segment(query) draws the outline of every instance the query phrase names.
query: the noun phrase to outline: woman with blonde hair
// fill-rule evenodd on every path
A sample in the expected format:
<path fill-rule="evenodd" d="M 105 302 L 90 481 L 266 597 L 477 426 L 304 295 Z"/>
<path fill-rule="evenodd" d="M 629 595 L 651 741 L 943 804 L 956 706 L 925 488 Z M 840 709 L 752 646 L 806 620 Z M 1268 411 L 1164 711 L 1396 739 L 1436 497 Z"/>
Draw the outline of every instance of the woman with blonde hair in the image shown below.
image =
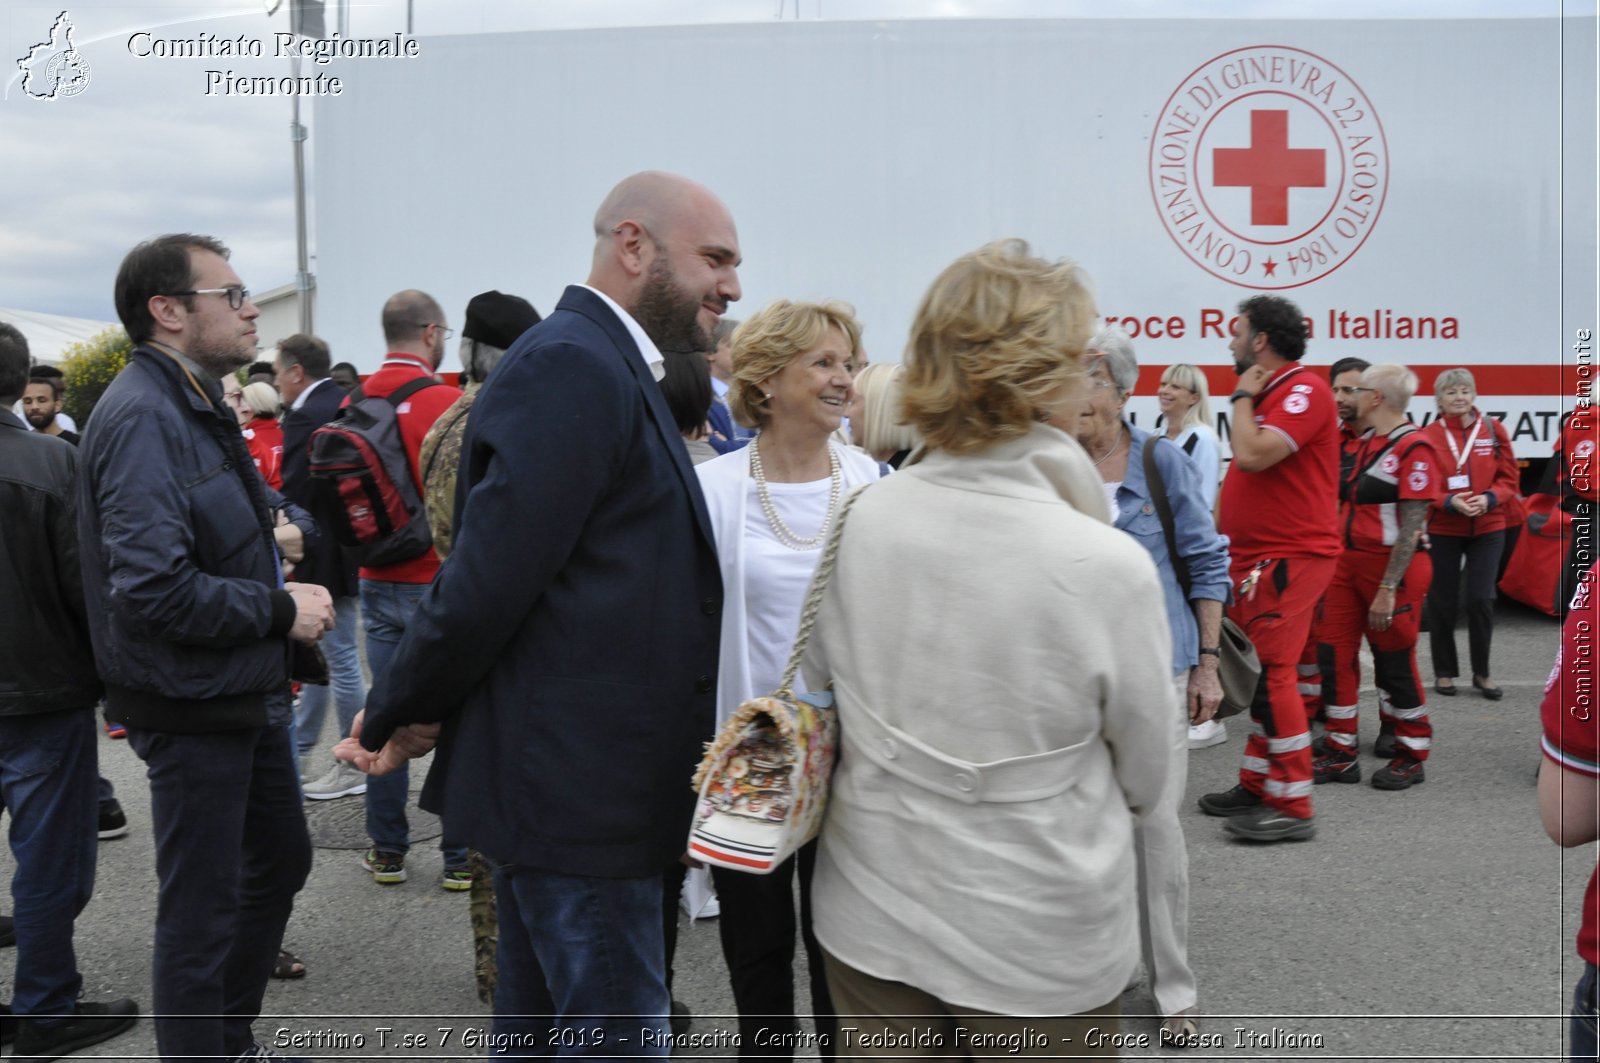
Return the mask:
<path fill-rule="evenodd" d="M 904 365 L 877 362 L 859 371 L 855 379 L 859 423 L 852 422 L 854 443 L 875 459 L 897 470 L 921 441 L 915 429 L 903 419 L 902 409 Z"/>
<path fill-rule="evenodd" d="M 727 399 L 736 422 L 759 431 L 747 447 L 697 465 L 717 548 L 724 589 L 717 699 L 719 727 L 747 699 L 770 693 L 780 685 L 798 628 L 802 604 L 828 534 L 849 490 L 879 478 L 878 464 L 859 451 L 829 441 L 853 396 L 852 375 L 861 330 L 848 304 L 780 301 L 768 305 L 739 326 L 732 338 L 732 378 Z M 816 847 L 813 843 L 764 877 L 722 868 L 711 869 L 720 906 L 719 930 L 737 1008 L 745 1055 L 791 1055 L 799 1027 L 794 1015 L 793 965 L 796 924 L 793 884 L 798 871 L 800 904 L 798 925 L 809 958 L 813 1018 L 829 1059 L 836 1029 L 812 922 L 811 886 Z"/>
<path fill-rule="evenodd" d="M 275 490 L 282 489 L 282 472 L 283 432 L 276 418 L 282 405 L 277 392 L 271 384 L 260 380 L 240 387 L 231 374 L 223 380 L 224 391 L 223 398 L 238 419 L 249 451 L 256 467 L 267 484 Z"/>
<path fill-rule="evenodd" d="M 1204 503 L 1209 511 L 1215 510 L 1221 474 L 1220 442 L 1214 429 L 1206 379 L 1199 367 L 1186 363 L 1170 365 L 1163 373 L 1157 395 L 1164 420 L 1165 435 L 1189 457 L 1199 472 Z"/>
<path fill-rule="evenodd" d="M 855 501 L 802 668 L 812 690 L 832 683 L 842 747 L 818 850 L 814 910 L 835 1007 L 861 1029 L 849 1055 L 940 1056 L 972 1047 L 957 1037 L 1017 1038 L 1020 1056 L 1077 1052 L 1116 1054 L 1108 1039 L 1085 1042 L 1089 1027 L 1115 1032 L 1119 998 L 1138 962 L 1134 824 L 1160 797 L 1168 767 L 1175 702 L 1165 667 L 1171 644 L 1157 574 L 1145 550 L 1110 524 L 1101 480 L 1078 442 L 1045 421 L 1075 416 L 1083 401 L 1081 356 L 1097 317 L 1086 275 L 1074 263 L 1040 260 L 1023 241 L 1008 239 L 960 257 L 935 280 L 917 312 L 906 357 L 904 416 L 926 441 L 923 452 Z"/>

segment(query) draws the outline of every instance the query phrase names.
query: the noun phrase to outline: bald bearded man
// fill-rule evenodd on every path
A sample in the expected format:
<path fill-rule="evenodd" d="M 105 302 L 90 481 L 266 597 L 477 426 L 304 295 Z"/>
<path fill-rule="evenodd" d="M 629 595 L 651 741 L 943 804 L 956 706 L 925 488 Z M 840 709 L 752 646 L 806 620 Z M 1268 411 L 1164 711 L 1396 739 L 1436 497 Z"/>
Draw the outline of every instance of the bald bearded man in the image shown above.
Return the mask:
<path fill-rule="evenodd" d="M 568 288 L 553 313 L 512 345 L 475 403 L 462 454 L 460 520 L 452 552 L 410 625 L 387 673 L 377 677 L 357 736 L 335 752 L 378 774 L 439 745 L 421 804 L 443 815 L 446 833 L 482 851 L 494 864 L 500 923 L 495 1032 L 514 1053 L 607 1057 L 668 1054 L 660 871 L 683 852 L 694 798 L 687 784 L 713 723 L 722 589 L 705 502 L 661 390 L 662 352 L 702 353 L 727 304 L 739 298 L 737 234 L 727 208 L 705 187 L 673 174 L 647 172 L 628 177 L 609 194 L 594 217 L 595 251 L 588 284 Z"/>

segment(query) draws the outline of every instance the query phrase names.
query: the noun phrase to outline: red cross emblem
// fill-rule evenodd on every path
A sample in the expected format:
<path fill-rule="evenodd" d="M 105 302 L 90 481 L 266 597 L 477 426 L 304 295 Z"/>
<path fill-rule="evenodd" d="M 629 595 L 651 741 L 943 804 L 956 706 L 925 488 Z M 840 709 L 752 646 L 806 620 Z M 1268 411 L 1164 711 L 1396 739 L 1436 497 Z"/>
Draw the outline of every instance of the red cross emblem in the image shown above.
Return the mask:
<path fill-rule="evenodd" d="M 1247 187 L 1251 189 L 1251 224 L 1256 225 L 1288 225 L 1288 190 L 1292 187 L 1324 187 L 1326 182 L 1326 152 L 1322 149 L 1296 149 L 1288 147 L 1288 110 L 1252 110 L 1251 115 L 1251 146 L 1247 148 L 1218 148 L 1213 151 L 1213 183 L 1220 187 Z"/>

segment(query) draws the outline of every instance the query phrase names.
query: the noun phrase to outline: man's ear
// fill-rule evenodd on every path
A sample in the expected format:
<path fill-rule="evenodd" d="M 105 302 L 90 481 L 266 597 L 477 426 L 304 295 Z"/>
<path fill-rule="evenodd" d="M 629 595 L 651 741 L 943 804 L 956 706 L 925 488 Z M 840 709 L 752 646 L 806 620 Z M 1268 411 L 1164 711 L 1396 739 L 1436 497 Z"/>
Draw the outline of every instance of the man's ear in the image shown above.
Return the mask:
<path fill-rule="evenodd" d="M 656 249 L 653 241 L 642 225 L 632 220 L 623 220 L 611 230 L 615 249 L 619 260 L 630 275 L 642 275 L 646 270 Z"/>
<path fill-rule="evenodd" d="M 185 321 L 185 312 L 181 301 L 182 297 L 161 295 L 150 296 L 147 307 L 156 324 L 167 332 L 181 332 Z"/>

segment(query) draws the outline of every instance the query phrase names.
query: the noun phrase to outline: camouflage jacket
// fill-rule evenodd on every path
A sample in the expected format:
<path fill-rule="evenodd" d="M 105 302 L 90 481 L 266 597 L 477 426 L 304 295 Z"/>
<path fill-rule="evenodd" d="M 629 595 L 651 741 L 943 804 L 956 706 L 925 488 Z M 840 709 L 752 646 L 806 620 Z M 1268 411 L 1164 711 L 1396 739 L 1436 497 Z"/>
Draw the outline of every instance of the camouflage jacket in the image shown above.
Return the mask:
<path fill-rule="evenodd" d="M 453 525 L 457 474 L 468 416 L 480 385 L 473 382 L 459 399 L 439 417 L 426 434 L 419 453 L 419 466 L 423 473 L 423 498 L 433 539 L 433 546 L 442 561 L 453 547 Z"/>

